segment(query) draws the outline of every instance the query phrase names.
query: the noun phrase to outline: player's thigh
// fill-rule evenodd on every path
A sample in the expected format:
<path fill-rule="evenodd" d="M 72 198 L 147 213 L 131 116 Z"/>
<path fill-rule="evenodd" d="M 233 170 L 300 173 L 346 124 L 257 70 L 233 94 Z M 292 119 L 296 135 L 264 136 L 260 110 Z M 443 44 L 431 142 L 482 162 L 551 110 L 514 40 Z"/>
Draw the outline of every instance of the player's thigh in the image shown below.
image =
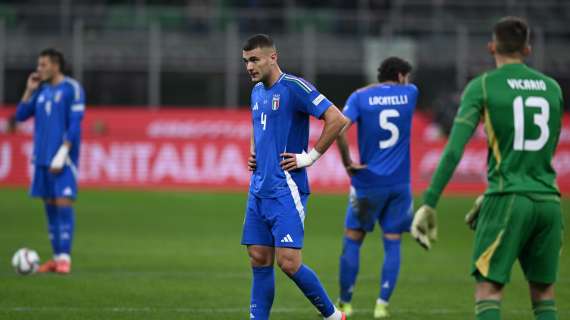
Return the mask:
<path fill-rule="evenodd" d="M 351 187 L 349 195 L 349 199 L 346 211 L 345 224 L 345 229 L 361 230 L 365 232 L 372 232 L 379 213 L 378 204 L 384 201 L 385 195 L 379 194 L 381 195 L 375 196 L 368 192 Z"/>
<path fill-rule="evenodd" d="M 505 195 L 487 195 L 483 201 L 478 222 L 475 233 L 475 239 L 471 272 L 479 281 L 484 280 L 492 281 L 501 284 L 509 283 L 513 265 L 529 236 L 529 232 L 532 228 L 532 219 L 533 203 L 529 198 L 518 194 L 507 194 Z"/>
<path fill-rule="evenodd" d="M 271 231 L 271 227 L 269 223 L 265 218 L 261 209 L 261 203 L 263 199 L 257 197 L 250 193 L 248 197 L 242 232 L 241 245 L 256 245 L 273 247 L 274 241 Z"/>
<path fill-rule="evenodd" d="M 413 218 L 413 199 L 410 184 L 399 186 L 391 190 L 389 199 L 384 207 L 380 216 L 379 223 L 385 235 L 386 234 L 400 234 L 404 232 L 409 232 Z"/>
<path fill-rule="evenodd" d="M 533 283 L 548 284 L 554 283 L 558 277 L 564 226 L 560 202 L 550 201 L 537 201 L 535 204 L 535 221 L 534 228 L 530 237 L 519 256 L 519 260 L 524 273 L 528 281 Z"/>
<path fill-rule="evenodd" d="M 270 214 L 272 222 L 272 227 L 271 231 L 274 239 L 274 247 L 301 249 L 304 243 L 304 222 L 306 214 L 306 204 L 308 200 L 308 194 L 290 194 L 269 200 L 263 208 Z"/>
<path fill-rule="evenodd" d="M 50 188 L 55 198 L 67 198 L 72 200 L 76 199 L 78 190 L 77 187 L 77 172 L 75 168 L 69 165 L 65 165 L 60 173 L 53 173 L 49 172 L 50 178 Z"/>
<path fill-rule="evenodd" d="M 53 188 L 49 187 L 52 185 L 50 174 L 48 171 L 48 167 L 44 166 L 35 166 L 33 172 L 32 179 L 29 192 L 30 196 L 34 197 L 38 197 L 46 199 L 51 199 L 55 198 L 55 194 L 53 192 Z"/>

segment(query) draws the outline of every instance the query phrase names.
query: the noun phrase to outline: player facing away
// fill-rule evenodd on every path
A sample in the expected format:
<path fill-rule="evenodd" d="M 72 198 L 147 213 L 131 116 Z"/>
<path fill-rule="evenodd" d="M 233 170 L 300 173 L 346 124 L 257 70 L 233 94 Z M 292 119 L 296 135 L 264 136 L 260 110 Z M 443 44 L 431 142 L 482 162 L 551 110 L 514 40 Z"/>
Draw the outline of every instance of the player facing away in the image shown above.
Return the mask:
<path fill-rule="evenodd" d="M 273 301 L 275 284 L 273 263 L 275 259 L 280 268 L 299 288 L 325 319 L 345 319 L 345 315 L 336 309 L 317 276 L 309 267 L 303 264 L 301 252 L 304 239 L 304 222 L 306 215 L 306 204 L 310 193 L 306 168 L 316 162 L 335 140 L 349 122 L 336 107 L 312 85 L 303 79 L 282 72 L 278 64 L 278 55 L 272 39 L 266 35 L 259 34 L 248 38 L 243 47 L 243 61 L 252 81 L 257 83 L 252 90 L 251 97 L 252 120 L 251 154 L 248 161 L 248 167 L 252 174 L 241 243 L 247 247 L 253 274 L 253 280 L 251 292 L 250 319 L 268 320 Z M 324 128 L 314 148 L 307 153 L 309 133 L 309 115 L 324 120 Z"/>
<path fill-rule="evenodd" d="M 416 86 L 409 83 L 409 75 L 412 69 L 408 61 L 395 57 L 390 57 L 383 61 L 378 70 L 379 83 L 370 85 L 354 92 L 347 101 L 343 113 L 353 123 L 357 123 L 360 163 L 355 163 L 351 158 L 346 134 L 342 133 L 337 140 L 343 163 L 351 180 L 350 200 L 347 208 L 342 253 L 340 259 L 340 297 L 338 303 L 339 308 L 349 316 L 352 312 L 351 300 L 359 269 L 360 249 L 366 234 L 374 229 L 374 224 L 378 222 L 383 231 L 384 259 L 381 276 L 379 296 L 376 303 L 374 318 L 384 318 L 389 316 L 387 307 L 389 299 L 395 287 L 400 269 L 400 245 L 402 232 L 408 232 L 412 221 L 412 198 L 410 182 L 410 134 L 418 93 Z"/>
<path fill-rule="evenodd" d="M 54 49 L 46 49 L 39 54 L 36 71 L 28 77 L 26 88 L 12 121 L 24 121 L 34 116 L 34 146 L 31 160 L 34 166 L 34 171 L 30 191 L 30 196 L 42 198 L 47 217 L 49 234 L 54 255 L 52 259 L 40 266 L 39 272 L 55 272 L 67 275 L 71 270 L 71 250 L 74 231 L 74 215 L 73 202 L 77 195 L 77 173 L 81 135 L 81 123 L 85 109 L 85 98 L 83 89 L 77 81 L 63 74 L 64 58 L 62 53 Z"/>
<path fill-rule="evenodd" d="M 475 208 L 466 217 L 466 221 L 475 228 L 475 243 L 473 249 L 471 272 L 475 279 L 476 320 L 500 320 L 500 305 L 504 286 L 509 282 L 513 264 L 518 259 L 528 283 L 535 318 L 542 320 L 558 319 L 555 303 L 554 284 L 558 277 L 563 225 L 559 190 L 556 184 L 556 174 L 552 165 L 552 160 L 560 136 L 563 105 L 561 89 L 555 80 L 525 65 L 522 60 L 530 53 L 529 38 L 529 28 L 524 20 L 514 17 L 504 17 L 494 27 L 493 37 L 488 47 L 495 60 L 497 69 L 482 74 L 471 81 L 464 91 L 458 113 L 439 165 L 424 196 L 423 204 L 414 216 L 411 233 L 427 250 L 437 235 L 435 208 L 442 192 L 452 175 L 462 155 L 465 146 L 482 118 L 484 122 L 488 141 L 488 152 L 487 165 L 488 186 L 482 200 L 476 201 Z"/>

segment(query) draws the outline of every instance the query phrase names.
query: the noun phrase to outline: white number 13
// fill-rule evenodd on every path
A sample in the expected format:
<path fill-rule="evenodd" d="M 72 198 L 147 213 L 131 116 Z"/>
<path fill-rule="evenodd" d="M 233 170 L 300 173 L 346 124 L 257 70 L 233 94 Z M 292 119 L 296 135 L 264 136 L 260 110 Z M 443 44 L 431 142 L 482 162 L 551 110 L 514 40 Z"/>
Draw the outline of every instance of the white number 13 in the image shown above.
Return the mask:
<path fill-rule="evenodd" d="M 533 96 L 526 98 L 523 103 L 523 97 L 519 96 L 515 98 L 513 103 L 514 117 L 514 126 L 515 132 L 513 149 L 519 151 L 537 151 L 542 149 L 547 142 L 549 137 L 549 129 L 548 125 L 549 117 L 549 103 L 545 98 Z M 535 114 L 533 121 L 540 129 L 540 136 L 536 139 L 532 140 L 524 138 L 525 122 L 524 111 L 525 107 L 528 108 L 534 107 L 540 109 L 540 113 Z"/>

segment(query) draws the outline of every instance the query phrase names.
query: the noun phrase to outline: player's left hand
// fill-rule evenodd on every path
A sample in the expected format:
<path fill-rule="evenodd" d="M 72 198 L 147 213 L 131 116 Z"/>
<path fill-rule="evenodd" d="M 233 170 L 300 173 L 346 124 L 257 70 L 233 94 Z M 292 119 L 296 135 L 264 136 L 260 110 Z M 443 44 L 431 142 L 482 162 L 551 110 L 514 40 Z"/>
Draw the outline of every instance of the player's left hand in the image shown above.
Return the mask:
<path fill-rule="evenodd" d="M 286 171 L 290 171 L 310 166 L 320 158 L 321 154 L 313 148 L 309 153 L 304 151 L 300 154 L 290 153 L 283 153 L 279 156 L 283 157 L 283 159 L 280 163 L 281 168 Z"/>
<path fill-rule="evenodd" d="M 477 222 L 481 208 L 484 197 L 484 195 L 479 195 L 481 196 L 478 196 L 473 205 L 473 206 L 470 211 L 466 214 L 465 218 L 465 222 L 468 226 L 470 229 L 475 230 L 476 228 Z"/>
<path fill-rule="evenodd" d="M 411 228 L 411 232 L 412 236 L 424 249 L 429 250 L 431 247 L 431 242 L 436 241 L 437 239 L 437 230 L 436 213 L 435 209 L 427 205 L 422 205 L 415 213 Z"/>
<path fill-rule="evenodd" d="M 50 166 L 49 171 L 54 174 L 58 174 L 62 171 L 68 157 L 68 155 L 70 148 L 69 144 L 65 143 L 61 145 L 61 146 L 52 160 Z"/>

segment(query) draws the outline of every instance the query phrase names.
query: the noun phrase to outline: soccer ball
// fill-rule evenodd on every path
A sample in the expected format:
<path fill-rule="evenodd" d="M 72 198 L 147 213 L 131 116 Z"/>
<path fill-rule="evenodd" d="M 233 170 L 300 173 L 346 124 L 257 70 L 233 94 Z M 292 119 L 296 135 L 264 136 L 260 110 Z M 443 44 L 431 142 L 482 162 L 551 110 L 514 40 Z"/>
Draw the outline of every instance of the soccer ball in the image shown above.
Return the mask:
<path fill-rule="evenodd" d="M 36 251 L 26 248 L 20 248 L 14 255 L 12 259 L 12 265 L 17 273 L 21 275 L 28 275 L 36 272 L 39 267 L 40 258 Z"/>

